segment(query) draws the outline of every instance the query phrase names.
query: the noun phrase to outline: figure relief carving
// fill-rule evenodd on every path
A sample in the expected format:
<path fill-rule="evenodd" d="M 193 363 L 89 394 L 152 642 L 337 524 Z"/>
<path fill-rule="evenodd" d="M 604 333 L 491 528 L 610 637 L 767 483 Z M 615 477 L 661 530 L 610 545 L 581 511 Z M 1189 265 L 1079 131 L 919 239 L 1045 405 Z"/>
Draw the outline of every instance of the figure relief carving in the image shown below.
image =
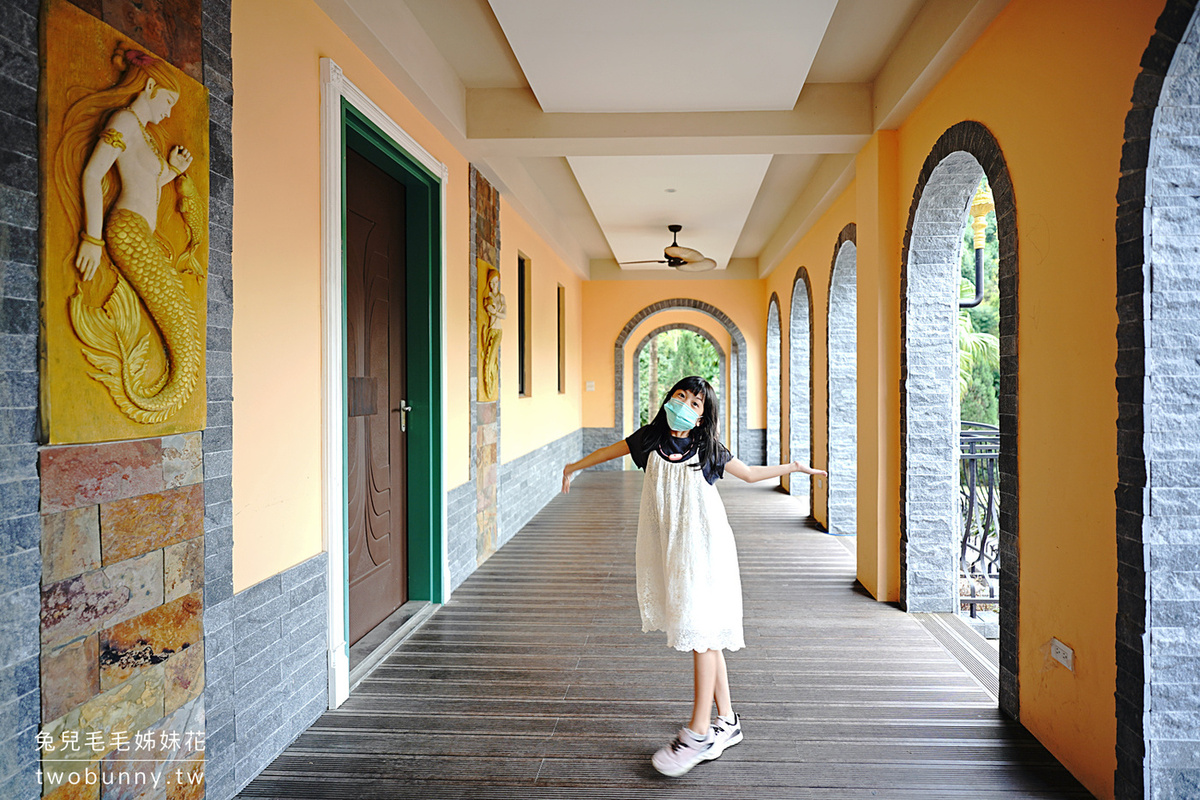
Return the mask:
<path fill-rule="evenodd" d="M 46 183 L 51 223 L 46 230 L 47 276 L 43 310 L 48 339 L 46 365 L 51 379 L 43 389 L 43 418 L 49 421 L 51 441 L 92 441 L 202 428 L 207 266 L 207 101 L 204 89 L 174 67 L 136 45 L 118 41 L 102 60 L 84 52 L 78 57 L 86 66 L 62 63 L 66 47 L 47 58 L 47 82 L 63 84 L 65 100 L 46 99 L 52 129 L 47 135 L 54 156 Z M 77 48 L 88 28 L 116 33 L 59 2 L 55 3 L 52 24 L 79 36 Z M 102 409 L 104 394 L 82 388 L 80 382 L 97 381 L 116 408 Z M 67 403 L 91 404 L 87 412 L 68 412 Z M 203 163 L 204 175 L 196 175 L 196 163 Z"/>
<path fill-rule="evenodd" d="M 499 398 L 499 361 L 502 332 L 499 321 L 506 317 L 506 301 L 500 290 L 500 275 L 497 269 L 486 262 L 478 261 L 480 296 L 478 320 L 479 335 L 478 352 L 479 378 L 478 401 L 491 402 Z"/>

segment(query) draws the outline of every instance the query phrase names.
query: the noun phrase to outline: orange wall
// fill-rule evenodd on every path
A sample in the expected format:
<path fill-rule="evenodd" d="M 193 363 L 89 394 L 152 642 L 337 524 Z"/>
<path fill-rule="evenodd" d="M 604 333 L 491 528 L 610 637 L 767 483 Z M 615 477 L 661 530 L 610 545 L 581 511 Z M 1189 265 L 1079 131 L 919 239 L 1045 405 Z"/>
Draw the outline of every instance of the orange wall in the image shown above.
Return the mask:
<path fill-rule="evenodd" d="M 689 298 L 710 304 L 725 313 L 737 326 L 746 340 L 748 361 L 747 412 L 748 425 L 752 428 L 765 428 L 765 406 L 763 362 L 766 322 L 766 297 L 763 293 L 764 281 L 701 280 L 673 281 L 668 279 L 655 281 L 588 281 L 583 284 L 584 322 L 583 381 L 595 381 L 595 391 L 583 393 L 583 424 L 587 427 L 612 427 L 615 405 L 614 384 L 614 347 L 617 336 L 634 315 L 653 303 L 670 298 Z M 649 331 L 660 324 L 659 314 L 648 318 Z M 626 343 L 627 351 L 636 346 L 636 340 L 632 336 Z M 627 373 L 625 384 L 632 382 Z"/>
<path fill-rule="evenodd" d="M 1058 1 L 1014 0 L 896 132 L 879 132 L 856 158 L 859 195 L 843 212 L 859 217 L 859 578 L 881 599 L 893 599 L 898 572 L 899 380 L 899 272 L 902 237 L 917 176 L 934 143 L 946 129 L 963 120 L 978 120 L 990 129 L 1003 149 L 1015 188 L 1019 253 L 1020 663 L 1021 721 L 1098 797 L 1113 797 L 1116 574 L 1114 506 L 1116 393 L 1114 389 L 1116 344 L 1114 219 L 1124 123 L 1139 62 L 1162 7 L 1161 0 Z M 809 233 L 767 284 L 782 297 L 794 274 L 794 253 L 826 279 L 839 221 Z M 1071 673 L 1049 659 L 1048 641 L 1055 636 L 1076 649 L 1076 671 Z M 814 358 L 815 383 L 823 390 L 824 353 Z"/>
<path fill-rule="evenodd" d="M 507 312 L 501 346 L 501 460 L 507 462 L 547 444 L 580 428 L 582 305 L 582 281 L 533 231 L 502 197 L 500 211 L 502 291 L 506 296 Z M 517 314 L 518 252 L 529 259 L 532 277 L 532 393 L 526 397 L 519 396 Z M 566 368 L 565 393 L 558 393 L 557 320 L 557 287 L 561 284 L 566 290 Z"/>
<path fill-rule="evenodd" d="M 827 362 L 828 304 L 829 283 L 838 237 L 845 225 L 855 221 L 856 186 L 853 181 L 767 278 L 765 296 L 769 299 L 771 291 L 779 296 L 782 334 L 781 384 L 786 389 L 790 380 L 789 328 L 791 319 L 793 286 L 800 266 L 807 270 L 811 289 L 812 335 L 813 351 L 810 358 L 812 395 L 811 417 L 813 429 L 811 465 L 825 470 L 828 463 L 828 366 Z M 827 524 L 828 484 L 822 479 L 814 479 L 812 516 L 823 525 Z M 781 402 L 781 451 L 785 460 L 790 460 L 790 410 L 788 402 Z"/>

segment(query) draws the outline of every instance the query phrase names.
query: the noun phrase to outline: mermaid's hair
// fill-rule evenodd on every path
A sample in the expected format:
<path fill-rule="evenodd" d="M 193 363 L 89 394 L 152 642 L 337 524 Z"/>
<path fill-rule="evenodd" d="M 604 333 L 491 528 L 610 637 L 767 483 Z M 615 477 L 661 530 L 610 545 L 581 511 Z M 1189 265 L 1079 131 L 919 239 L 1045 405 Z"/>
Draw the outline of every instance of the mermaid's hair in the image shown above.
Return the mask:
<path fill-rule="evenodd" d="M 81 231 L 83 213 L 80 180 L 85 166 L 112 113 L 129 105 L 146 87 L 151 78 L 157 83 L 155 92 L 164 90 L 180 94 L 179 84 L 171 70 L 163 61 L 136 48 L 121 43 L 111 60 L 119 75 L 117 81 L 110 87 L 93 92 L 77 87 L 67 95 L 76 97 L 64 117 L 61 139 L 54 156 L 54 181 L 57 195 L 66 213 L 69 230 Z M 105 216 L 118 194 L 119 178 L 115 169 L 109 171 L 102 180 L 103 210 Z M 162 151 L 166 145 L 156 124 L 146 129 Z M 74 263 L 76 248 L 70 247 L 68 257 L 69 263 Z"/>
<path fill-rule="evenodd" d="M 666 418 L 665 406 L 678 390 L 685 390 L 703 398 L 704 409 L 692 433 L 693 442 L 697 448 L 700 463 L 695 467 L 709 474 L 715 472 L 718 464 L 722 463 L 721 455 L 724 448 L 720 441 L 718 398 L 714 389 L 708 381 L 698 376 L 689 376 L 678 381 L 665 396 L 658 412 L 650 424 L 654 429 L 656 446 L 661 447 L 672 434 Z"/>

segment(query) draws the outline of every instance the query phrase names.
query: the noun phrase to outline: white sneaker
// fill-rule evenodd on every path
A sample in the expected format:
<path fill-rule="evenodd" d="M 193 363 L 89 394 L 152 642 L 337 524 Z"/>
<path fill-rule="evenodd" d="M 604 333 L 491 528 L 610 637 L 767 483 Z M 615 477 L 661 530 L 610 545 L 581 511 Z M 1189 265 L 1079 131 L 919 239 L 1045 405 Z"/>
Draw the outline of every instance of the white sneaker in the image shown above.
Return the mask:
<path fill-rule="evenodd" d="M 711 729 L 714 740 L 714 746 L 704 755 L 704 760 L 712 760 L 718 758 L 724 750 L 742 741 L 743 737 L 739 715 L 735 713 L 733 723 L 725 723 L 719 716 L 714 719 Z"/>
<path fill-rule="evenodd" d="M 684 774 L 701 761 L 711 758 L 708 754 L 714 746 L 715 739 L 711 727 L 703 740 L 697 741 L 687 729 L 681 729 L 672 742 L 657 751 L 652 758 L 652 763 L 655 769 L 662 774 L 671 777 L 677 777 Z"/>

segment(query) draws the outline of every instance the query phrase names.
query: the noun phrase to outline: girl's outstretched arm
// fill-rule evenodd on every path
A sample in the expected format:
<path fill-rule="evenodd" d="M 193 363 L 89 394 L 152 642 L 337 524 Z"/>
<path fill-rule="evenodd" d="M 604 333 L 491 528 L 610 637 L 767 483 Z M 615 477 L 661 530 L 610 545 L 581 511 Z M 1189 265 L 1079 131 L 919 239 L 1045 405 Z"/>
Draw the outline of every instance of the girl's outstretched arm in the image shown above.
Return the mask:
<path fill-rule="evenodd" d="M 564 467 L 562 489 L 563 493 L 569 493 L 570 487 L 570 477 L 573 473 L 604 462 L 629 454 L 629 445 L 624 439 L 613 444 L 594 451 L 580 460 Z"/>
<path fill-rule="evenodd" d="M 752 483 L 796 472 L 800 472 L 810 475 L 819 475 L 824 476 L 828 474 L 823 470 L 814 469 L 799 461 L 795 461 L 777 466 L 750 466 L 735 458 L 727 462 L 724 468 L 725 472 L 734 476 L 748 483 Z"/>

